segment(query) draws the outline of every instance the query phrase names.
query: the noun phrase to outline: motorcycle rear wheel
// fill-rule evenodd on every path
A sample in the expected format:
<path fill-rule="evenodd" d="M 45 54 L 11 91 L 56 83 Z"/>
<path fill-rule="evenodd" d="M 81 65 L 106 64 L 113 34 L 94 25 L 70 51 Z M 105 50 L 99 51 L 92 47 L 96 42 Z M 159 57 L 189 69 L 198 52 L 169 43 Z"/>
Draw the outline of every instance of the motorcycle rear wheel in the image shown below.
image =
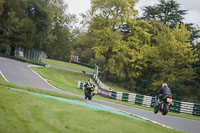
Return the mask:
<path fill-rule="evenodd" d="M 163 111 L 162 110 L 162 115 L 167 115 L 169 108 L 168 104 L 164 104 Z"/>

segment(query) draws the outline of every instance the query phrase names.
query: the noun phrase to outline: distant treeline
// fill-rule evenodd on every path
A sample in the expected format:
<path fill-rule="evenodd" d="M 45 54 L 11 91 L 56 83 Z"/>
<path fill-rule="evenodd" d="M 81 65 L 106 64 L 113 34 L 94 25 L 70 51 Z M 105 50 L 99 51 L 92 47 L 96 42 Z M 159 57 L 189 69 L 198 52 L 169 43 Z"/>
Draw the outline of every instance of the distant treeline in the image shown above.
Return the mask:
<path fill-rule="evenodd" d="M 67 10 L 68 6 L 63 3 L 63 0 L 1 0 L 0 3 L 0 53 L 5 52 L 5 50 L 9 45 L 11 48 L 11 55 L 13 55 L 16 47 L 20 46 L 29 49 L 34 48 L 40 50 L 45 51 L 50 58 L 61 59 L 65 58 L 70 57 L 73 46 L 73 42 L 76 32 L 76 28 L 73 26 L 76 21 L 76 17 L 70 14 Z"/>

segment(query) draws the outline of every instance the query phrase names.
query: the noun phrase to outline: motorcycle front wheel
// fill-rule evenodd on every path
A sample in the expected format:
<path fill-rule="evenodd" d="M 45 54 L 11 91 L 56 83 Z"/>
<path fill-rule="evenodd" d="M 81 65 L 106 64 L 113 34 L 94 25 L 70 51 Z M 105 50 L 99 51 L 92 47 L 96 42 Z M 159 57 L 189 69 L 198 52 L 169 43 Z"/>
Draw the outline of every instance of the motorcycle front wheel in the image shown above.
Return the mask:
<path fill-rule="evenodd" d="M 157 106 L 155 106 L 154 109 L 154 113 L 157 114 L 158 112 Z"/>
<path fill-rule="evenodd" d="M 92 99 L 93 93 L 91 91 L 88 98 L 90 101 Z"/>
<path fill-rule="evenodd" d="M 87 91 L 85 89 L 84 94 L 85 94 L 85 98 L 86 100 L 88 96 L 87 95 Z"/>

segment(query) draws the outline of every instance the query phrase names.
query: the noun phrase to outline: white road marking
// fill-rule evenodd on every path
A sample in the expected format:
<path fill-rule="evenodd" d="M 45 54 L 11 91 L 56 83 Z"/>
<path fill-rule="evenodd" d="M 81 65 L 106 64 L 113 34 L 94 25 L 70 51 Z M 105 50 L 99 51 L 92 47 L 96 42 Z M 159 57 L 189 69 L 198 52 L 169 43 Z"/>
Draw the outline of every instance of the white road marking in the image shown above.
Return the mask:
<path fill-rule="evenodd" d="M 5 77 L 1 71 L 0 72 L 1 75 L 4 79 L 5 80 L 8 82 L 9 82 L 6 77 Z"/>
<path fill-rule="evenodd" d="M 59 90 L 59 91 L 61 90 L 57 88 L 52 85 L 45 79 L 36 72 L 29 67 L 40 67 L 42 66 L 32 65 L 28 65 L 28 68 L 37 75 L 49 85 L 55 89 L 55 90 Z"/>
<path fill-rule="evenodd" d="M 90 103 L 94 104 L 108 108 L 121 112 L 131 115 L 132 115 L 145 120 L 148 121 L 153 122 L 151 123 L 157 124 L 170 129 L 175 129 L 171 127 L 170 127 L 155 121 L 149 119 L 135 114 L 131 113 L 118 109 L 117 109 L 100 104 L 96 103 L 95 103 L 90 102 Z"/>

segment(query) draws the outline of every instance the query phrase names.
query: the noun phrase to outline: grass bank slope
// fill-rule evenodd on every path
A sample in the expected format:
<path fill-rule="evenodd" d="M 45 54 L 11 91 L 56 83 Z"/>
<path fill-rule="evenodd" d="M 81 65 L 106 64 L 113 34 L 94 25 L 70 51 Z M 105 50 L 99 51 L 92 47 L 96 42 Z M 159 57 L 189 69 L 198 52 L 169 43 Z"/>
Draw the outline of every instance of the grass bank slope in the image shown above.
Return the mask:
<path fill-rule="evenodd" d="M 11 132 L 12 133 L 36 133 L 49 133 L 53 132 L 66 133 L 103 133 L 101 132 L 108 133 L 130 133 L 135 132 L 142 133 L 146 132 L 151 133 L 178 133 L 178 131 L 170 129 L 165 128 L 158 125 L 147 122 L 140 121 L 117 115 L 102 111 L 97 111 L 91 110 L 87 108 L 66 103 L 61 102 L 54 100 L 46 98 L 41 98 L 28 94 L 21 92 L 14 91 L 0 86 L 0 132 L 5 133 Z"/>

